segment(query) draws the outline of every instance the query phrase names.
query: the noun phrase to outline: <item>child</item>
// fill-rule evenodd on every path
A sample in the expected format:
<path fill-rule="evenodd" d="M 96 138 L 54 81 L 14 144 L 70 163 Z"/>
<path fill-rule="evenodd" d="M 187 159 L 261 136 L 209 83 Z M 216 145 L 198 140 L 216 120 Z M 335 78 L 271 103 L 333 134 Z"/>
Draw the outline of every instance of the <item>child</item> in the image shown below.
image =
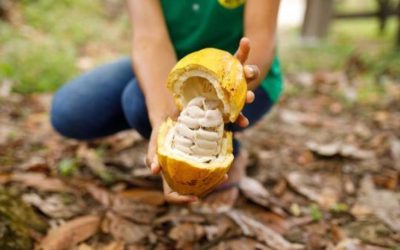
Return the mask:
<path fill-rule="evenodd" d="M 282 89 L 282 79 L 278 60 L 275 55 L 275 40 L 277 16 L 280 0 L 187 0 L 183 1 L 161 0 L 127 0 L 132 24 L 132 53 L 130 58 L 124 58 L 112 63 L 101 66 L 82 75 L 65 84 L 54 96 L 51 113 L 51 121 L 54 128 L 61 134 L 67 137 L 85 140 L 111 135 L 122 130 L 135 129 L 144 137 L 149 139 L 149 144 L 146 163 L 155 175 L 161 171 L 156 158 L 156 138 L 159 125 L 169 116 L 176 117 L 177 113 L 172 97 L 165 86 L 167 75 L 177 61 L 188 53 L 207 47 L 214 47 L 234 53 L 245 66 L 245 72 L 249 89 L 246 105 L 236 124 L 231 127 L 234 132 L 253 124 L 269 111 L 271 107 L 278 99 Z M 245 172 L 246 162 L 246 155 L 239 152 L 239 144 L 235 139 L 234 146 L 235 161 L 230 171 L 228 181 L 205 198 L 210 207 L 224 206 L 231 207 L 237 198 L 238 192 L 236 185 Z M 164 192 L 167 202 L 186 203 L 195 201 L 196 197 L 181 195 L 171 190 L 164 180 Z"/>

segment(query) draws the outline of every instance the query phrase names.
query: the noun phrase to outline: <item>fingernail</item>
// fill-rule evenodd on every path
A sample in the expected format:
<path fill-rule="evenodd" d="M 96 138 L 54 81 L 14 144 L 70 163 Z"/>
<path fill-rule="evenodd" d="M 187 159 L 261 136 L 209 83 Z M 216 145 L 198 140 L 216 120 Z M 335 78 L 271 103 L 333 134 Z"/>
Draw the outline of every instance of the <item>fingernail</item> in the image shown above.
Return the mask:
<path fill-rule="evenodd" d="M 248 66 L 246 67 L 247 71 L 247 72 L 249 76 L 249 77 L 253 77 L 255 72 L 254 73 L 254 69 L 252 67 Z"/>

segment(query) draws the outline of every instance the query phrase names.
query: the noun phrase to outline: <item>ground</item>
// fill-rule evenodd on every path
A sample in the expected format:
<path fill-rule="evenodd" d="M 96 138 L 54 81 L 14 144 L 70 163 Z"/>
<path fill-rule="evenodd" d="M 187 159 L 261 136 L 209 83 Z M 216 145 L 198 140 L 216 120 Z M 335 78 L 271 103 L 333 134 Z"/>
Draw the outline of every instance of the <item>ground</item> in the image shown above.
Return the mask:
<path fill-rule="evenodd" d="M 15 8 L 14 23 L 0 22 L 0 175 L 0 249 L 80 249 L 253 249 L 400 249 L 400 196 L 399 192 L 400 148 L 400 56 L 391 45 L 395 25 L 392 21 L 386 34 L 378 37 L 374 21 L 336 22 L 329 38 L 320 44 L 306 45 L 297 39 L 297 29 L 286 30 L 280 38 L 280 52 L 285 73 L 285 91 L 278 105 L 259 123 L 238 136 L 250 154 L 249 176 L 240 183 L 240 197 L 233 210 L 222 214 L 203 214 L 194 207 L 169 205 L 164 202 L 159 177 L 150 175 L 143 162 L 147 142 L 132 130 L 99 141 L 80 142 L 59 137 L 51 128 L 48 121 L 48 111 L 53 89 L 77 72 L 88 69 L 98 63 L 127 53 L 129 46 L 129 35 L 126 16 L 118 12 L 118 1 L 68 1 L 56 6 L 49 1 L 39 0 L 34 2 L 23 1 Z M 73 20 L 76 15 L 93 24 L 91 30 L 83 30 Z M 67 12 L 71 15 L 65 22 L 49 24 Z M 48 15 L 41 15 L 43 8 L 49 10 Z M 121 47 L 114 45 L 119 38 Z"/>

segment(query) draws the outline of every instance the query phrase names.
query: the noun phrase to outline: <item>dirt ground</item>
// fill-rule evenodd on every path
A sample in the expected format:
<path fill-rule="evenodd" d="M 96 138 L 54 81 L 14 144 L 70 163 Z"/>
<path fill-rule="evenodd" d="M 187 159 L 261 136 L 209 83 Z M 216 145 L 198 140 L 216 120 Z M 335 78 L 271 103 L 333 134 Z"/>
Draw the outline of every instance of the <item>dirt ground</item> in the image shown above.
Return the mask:
<path fill-rule="evenodd" d="M 52 131 L 48 121 L 48 111 L 51 95 L 45 94 L 24 96 L 12 93 L 5 82 L 0 89 L 0 216 L 0 249 L 97 249 L 304 249 L 400 249 L 400 196 L 399 189 L 400 149 L 400 84 L 389 81 L 382 86 L 382 91 L 367 102 L 354 101 L 353 92 L 357 85 L 351 85 L 341 72 L 322 72 L 314 74 L 300 74 L 287 77 L 287 90 L 282 100 L 263 121 L 238 136 L 250 154 L 249 176 L 240 183 L 240 197 L 233 209 L 227 212 L 216 214 L 203 213 L 197 206 L 179 206 L 166 204 L 163 199 L 159 177 L 152 176 L 142 163 L 147 142 L 132 130 L 101 140 L 90 142 L 79 142 L 62 138 Z"/>

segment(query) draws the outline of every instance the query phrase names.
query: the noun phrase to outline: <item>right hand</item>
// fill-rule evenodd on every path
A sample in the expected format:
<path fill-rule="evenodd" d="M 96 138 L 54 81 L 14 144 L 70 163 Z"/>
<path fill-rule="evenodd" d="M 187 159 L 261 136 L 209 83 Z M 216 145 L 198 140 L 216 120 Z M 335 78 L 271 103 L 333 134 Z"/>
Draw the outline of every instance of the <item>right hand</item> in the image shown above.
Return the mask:
<path fill-rule="evenodd" d="M 147 155 L 146 158 L 146 164 L 150 169 L 153 175 L 159 174 L 161 170 L 161 166 L 159 164 L 157 156 L 157 140 L 159 129 L 161 125 L 165 120 L 167 116 L 162 115 L 159 119 L 154 119 L 157 121 L 152 123 L 152 127 L 153 127 L 149 142 Z M 194 202 L 198 200 L 198 198 L 194 196 L 181 195 L 171 189 L 163 177 L 163 183 L 164 197 L 167 202 L 171 203 L 184 204 Z M 169 116 L 172 118 L 176 117 L 179 112 L 175 111 L 171 112 Z"/>

